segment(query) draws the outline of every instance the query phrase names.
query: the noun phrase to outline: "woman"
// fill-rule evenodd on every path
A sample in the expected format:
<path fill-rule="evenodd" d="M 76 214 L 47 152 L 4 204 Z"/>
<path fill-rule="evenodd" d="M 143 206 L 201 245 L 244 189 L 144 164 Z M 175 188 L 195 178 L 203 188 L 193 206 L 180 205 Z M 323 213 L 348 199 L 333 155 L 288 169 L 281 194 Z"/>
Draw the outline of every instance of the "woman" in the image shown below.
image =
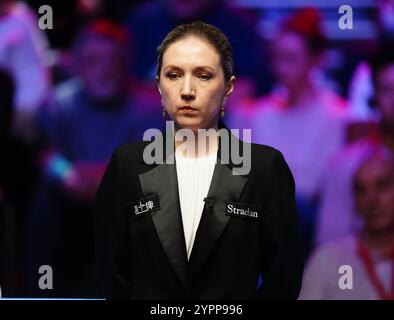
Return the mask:
<path fill-rule="evenodd" d="M 199 129 L 230 132 L 218 117 L 223 116 L 225 103 L 234 86 L 231 47 L 227 38 L 214 26 L 200 22 L 179 25 L 167 35 L 158 49 L 157 83 L 162 99 L 164 117 L 168 113 L 174 121 L 174 129 L 161 141 L 175 142 L 173 148 L 164 142 L 165 154 L 175 155 L 175 164 L 168 156 L 163 164 L 147 162 L 148 142 L 132 143 L 119 148 L 114 152 L 97 194 L 96 231 L 96 249 L 100 274 L 106 298 L 141 299 L 256 299 L 270 298 L 297 299 L 299 292 L 303 268 L 301 246 L 295 209 L 293 177 L 281 153 L 271 147 L 243 143 L 242 147 L 251 150 L 249 173 L 241 175 L 233 173 L 237 166 L 232 156 L 227 163 L 223 163 L 223 153 L 231 154 L 233 146 L 218 135 L 207 145 L 199 139 Z M 174 138 L 182 129 L 192 133 L 192 138 L 187 139 L 186 146 Z M 199 155 L 189 152 L 195 145 Z M 258 287 L 259 275 L 264 280 Z M 229 133 L 234 143 L 238 139 Z"/>

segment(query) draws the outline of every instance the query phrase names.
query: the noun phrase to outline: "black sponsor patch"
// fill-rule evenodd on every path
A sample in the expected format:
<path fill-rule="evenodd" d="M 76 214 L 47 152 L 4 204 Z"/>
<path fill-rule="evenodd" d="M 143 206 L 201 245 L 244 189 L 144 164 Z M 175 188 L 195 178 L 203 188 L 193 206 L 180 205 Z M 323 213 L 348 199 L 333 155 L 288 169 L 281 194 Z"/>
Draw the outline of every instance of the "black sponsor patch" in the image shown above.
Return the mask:
<path fill-rule="evenodd" d="M 154 194 L 136 201 L 127 204 L 127 205 L 131 210 L 131 214 L 136 217 L 139 216 L 146 214 L 149 214 L 160 209 L 159 195 L 155 194 Z"/>
<path fill-rule="evenodd" d="M 262 212 L 262 207 L 259 205 L 252 205 L 243 203 L 239 203 L 227 201 L 225 201 L 226 206 L 225 207 L 225 215 L 234 216 L 245 218 L 248 218 L 257 219 L 261 216 Z"/>

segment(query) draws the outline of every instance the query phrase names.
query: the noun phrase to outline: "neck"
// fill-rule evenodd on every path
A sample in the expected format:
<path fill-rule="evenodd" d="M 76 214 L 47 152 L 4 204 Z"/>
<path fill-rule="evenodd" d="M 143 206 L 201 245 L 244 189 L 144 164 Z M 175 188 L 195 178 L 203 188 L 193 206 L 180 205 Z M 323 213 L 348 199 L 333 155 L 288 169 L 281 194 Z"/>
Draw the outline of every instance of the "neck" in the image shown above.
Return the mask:
<path fill-rule="evenodd" d="M 297 106 L 309 103 L 315 99 L 316 99 L 316 90 L 313 84 L 308 80 L 307 81 L 301 82 L 294 85 L 290 87 L 288 87 L 288 101 L 290 106 Z"/>
<path fill-rule="evenodd" d="M 364 230 L 361 235 L 363 241 L 368 248 L 372 250 L 377 251 L 382 258 L 389 258 L 393 252 L 394 246 L 394 229 L 387 232 L 375 233 L 369 232 L 366 230 Z"/>
<path fill-rule="evenodd" d="M 218 129 L 217 123 L 216 126 L 207 129 L 215 129 L 215 135 L 209 134 L 207 130 L 206 134 L 199 132 L 198 133 L 198 129 L 189 131 L 194 135 L 185 137 L 182 134 L 181 137 L 177 137 L 177 133 L 182 128 L 175 125 L 174 127 L 175 147 L 176 151 L 179 152 L 182 156 L 195 158 L 200 157 L 216 154 L 218 146 L 218 141 L 219 137 L 217 133 Z M 183 136 L 183 140 L 179 139 Z M 200 129 L 204 128 L 199 128 Z"/>

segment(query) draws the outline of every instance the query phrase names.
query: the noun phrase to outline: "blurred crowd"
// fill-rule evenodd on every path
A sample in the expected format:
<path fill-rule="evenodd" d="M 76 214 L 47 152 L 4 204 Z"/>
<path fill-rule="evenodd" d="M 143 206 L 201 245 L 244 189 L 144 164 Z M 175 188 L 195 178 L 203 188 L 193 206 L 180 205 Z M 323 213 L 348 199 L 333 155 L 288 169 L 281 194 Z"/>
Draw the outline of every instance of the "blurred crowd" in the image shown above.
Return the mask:
<path fill-rule="evenodd" d="M 202 20 L 218 27 L 228 36 L 233 46 L 236 82 L 235 91 L 229 100 L 224 121 L 229 128 L 252 129 L 252 142 L 273 146 L 283 153 L 295 178 L 297 206 L 305 250 L 305 270 L 300 299 L 394 299 L 394 46 L 394 0 L 378 0 L 373 13 L 378 33 L 374 40 L 339 49 L 347 67 L 334 78 L 327 70 L 327 52 L 333 46 L 322 25 L 322 12 L 312 7 L 295 8 L 281 19 L 269 41 L 258 32 L 258 17 L 253 10 L 232 6 L 229 1 L 187 0 L 116 1 L 84 0 L 62 1 L 39 1 L 0 0 L 0 286 L 4 297 L 101 298 L 93 248 L 93 204 L 96 190 L 114 148 L 123 143 L 141 139 L 146 128 L 165 128 L 155 78 L 156 48 L 167 32 L 181 22 Z M 53 290 L 41 290 L 37 284 L 41 276 L 38 271 L 43 264 L 53 268 Z M 53 29 L 40 30 L 38 7 L 49 4 L 53 11 Z M 341 266 L 350 266 L 352 270 L 351 289 L 341 286 Z"/>

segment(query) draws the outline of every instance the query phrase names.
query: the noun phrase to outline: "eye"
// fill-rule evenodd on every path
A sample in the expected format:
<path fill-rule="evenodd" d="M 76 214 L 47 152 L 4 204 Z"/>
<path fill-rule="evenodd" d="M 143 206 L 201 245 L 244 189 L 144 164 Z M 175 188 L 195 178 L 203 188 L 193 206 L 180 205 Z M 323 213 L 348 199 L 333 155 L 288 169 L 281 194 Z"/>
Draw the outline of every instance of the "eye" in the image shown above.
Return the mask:
<path fill-rule="evenodd" d="M 170 79 L 171 80 L 175 80 L 179 78 L 180 76 L 178 73 L 174 72 L 168 72 L 167 74 L 166 72 L 166 77 Z"/>
<path fill-rule="evenodd" d="M 207 74 L 203 73 L 205 74 L 200 74 L 199 73 L 198 78 L 204 81 L 210 80 L 212 77 L 211 75 Z"/>

